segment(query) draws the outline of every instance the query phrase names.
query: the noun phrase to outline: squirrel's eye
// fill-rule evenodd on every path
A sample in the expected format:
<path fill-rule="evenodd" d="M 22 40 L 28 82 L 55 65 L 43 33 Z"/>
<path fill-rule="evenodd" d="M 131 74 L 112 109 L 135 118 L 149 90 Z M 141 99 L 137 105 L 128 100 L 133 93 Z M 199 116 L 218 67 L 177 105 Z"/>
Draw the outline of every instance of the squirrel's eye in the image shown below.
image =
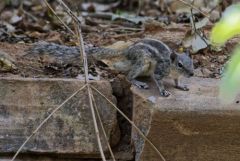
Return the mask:
<path fill-rule="evenodd" d="M 183 67 L 183 64 L 179 62 L 178 65 L 178 67 Z"/>

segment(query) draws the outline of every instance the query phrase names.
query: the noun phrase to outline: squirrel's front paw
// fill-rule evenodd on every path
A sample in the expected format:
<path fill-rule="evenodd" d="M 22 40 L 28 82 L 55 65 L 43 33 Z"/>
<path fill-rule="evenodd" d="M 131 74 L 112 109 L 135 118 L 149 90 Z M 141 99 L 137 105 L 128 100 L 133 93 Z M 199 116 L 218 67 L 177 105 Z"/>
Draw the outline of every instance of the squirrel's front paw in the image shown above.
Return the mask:
<path fill-rule="evenodd" d="M 176 88 L 184 91 L 189 91 L 189 88 L 185 85 L 183 86 L 176 86 Z"/>
<path fill-rule="evenodd" d="M 164 97 L 168 97 L 170 94 L 170 92 L 164 89 L 162 90 L 160 90 L 160 95 Z"/>

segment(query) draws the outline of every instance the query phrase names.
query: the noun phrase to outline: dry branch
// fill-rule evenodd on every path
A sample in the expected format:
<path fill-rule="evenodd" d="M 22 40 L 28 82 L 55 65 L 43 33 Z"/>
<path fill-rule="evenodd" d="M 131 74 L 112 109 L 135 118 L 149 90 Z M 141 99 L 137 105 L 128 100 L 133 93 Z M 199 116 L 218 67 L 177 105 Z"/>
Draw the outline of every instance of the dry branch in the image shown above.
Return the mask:
<path fill-rule="evenodd" d="M 104 137 L 105 141 L 106 142 L 110 153 L 113 161 L 116 161 L 115 157 L 112 150 L 108 140 L 107 137 L 106 132 L 103 125 L 99 111 L 94 97 L 92 94 L 92 98 L 94 105 L 95 110 L 100 124 Z"/>
<path fill-rule="evenodd" d="M 48 4 L 47 0 L 44 0 L 44 2 L 51 11 L 58 19 L 64 26 L 68 31 L 74 35 L 74 32 L 66 25 L 56 13 L 49 3 Z"/>
<path fill-rule="evenodd" d="M 71 10 L 62 0 L 57 0 L 58 3 L 63 7 L 64 7 L 64 8 L 67 13 L 67 15 L 68 13 L 70 17 L 71 16 L 74 20 L 75 22 L 79 23 L 80 26 L 81 22 L 78 18 Z"/>
<path fill-rule="evenodd" d="M 85 51 L 83 39 L 80 26 L 80 23 L 76 22 L 77 28 L 78 29 L 77 32 L 78 32 L 77 34 L 79 43 L 80 53 L 83 58 L 84 70 L 85 78 L 85 82 L 87 86 L 88 95 L 89 101 L 90 106 L 93 119 L 94 126 L 95 132 L 97 139 L 98 145 L 102 160 L 105 161 L 107 161 L 106 160 L 103 149 L 101 141 L 98 127 L 96 119 L 96 117 L 93 105 L 93 101 L 91 95 L 92 97 L 92 89 L 91 89 L 89 84 L 88 69 L 87 57 Z"/>
<path fill-rule="evenodd" d="M 209 45 L 205 39 L 198 31 L 196 28 L 195 22 L 195 18 L 193 14 L 193 10 L 191 7 L 191 19 L 189 20 L 192 20 L 192 23 L 194 31 L 203 41 L 206 45 L 208 48 L 209 46 Z"/>

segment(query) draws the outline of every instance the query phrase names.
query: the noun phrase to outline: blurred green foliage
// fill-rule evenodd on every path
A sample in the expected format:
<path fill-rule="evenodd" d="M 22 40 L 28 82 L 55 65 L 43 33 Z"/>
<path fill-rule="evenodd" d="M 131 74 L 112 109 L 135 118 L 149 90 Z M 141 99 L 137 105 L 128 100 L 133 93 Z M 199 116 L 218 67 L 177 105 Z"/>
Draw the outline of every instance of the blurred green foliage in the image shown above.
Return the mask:
<path fill-rule="evenodd" d="M 211 38 L 212 42 L 219 44 L 222 44 L 227 40 L 240 33 L 240 4 L 236 4 L 238 5 L 233 5 L 229 7 L 225 10 L 221 19 L 214 27 L 212 30 L 212 33 Z"/>
<path fill-rule="evenodd" d="M 225 71 L 220 85 L 219 95 L 222 102 L 226 103 L 230 103 L 234 101 L 235 97 L 240 90 L 240 46 L 238 46 L 234 51 Z M 240 34 L 240 4 L 236 4 L 231 6 L 230 6 L 224 11 L 223 16 L 220 21 L 216 24 L 212 30 L 211 35 L 211 40 L 212 44 L 218 44 L 222 45 L 224 43 L 229 39 L 238 34 Z"/>

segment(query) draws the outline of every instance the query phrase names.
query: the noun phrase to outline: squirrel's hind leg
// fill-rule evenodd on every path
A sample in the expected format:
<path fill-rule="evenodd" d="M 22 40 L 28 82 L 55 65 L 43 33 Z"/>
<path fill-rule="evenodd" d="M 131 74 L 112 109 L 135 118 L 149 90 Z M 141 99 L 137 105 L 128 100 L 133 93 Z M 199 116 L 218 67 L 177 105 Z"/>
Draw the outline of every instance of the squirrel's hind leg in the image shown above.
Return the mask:
<path fill-rule="evenodd" d="M 129 81 L 131 81 L 131 83 L 141 89 L 148 89 L 149 87 L 147 83 L 136 80 L 136 78 L 140 76 L 142 73 L 143 72 L 141 66 L 137 65 L 132 66 L 132 69 L 129 71 L 128 76 L 127 75 Z"/>

